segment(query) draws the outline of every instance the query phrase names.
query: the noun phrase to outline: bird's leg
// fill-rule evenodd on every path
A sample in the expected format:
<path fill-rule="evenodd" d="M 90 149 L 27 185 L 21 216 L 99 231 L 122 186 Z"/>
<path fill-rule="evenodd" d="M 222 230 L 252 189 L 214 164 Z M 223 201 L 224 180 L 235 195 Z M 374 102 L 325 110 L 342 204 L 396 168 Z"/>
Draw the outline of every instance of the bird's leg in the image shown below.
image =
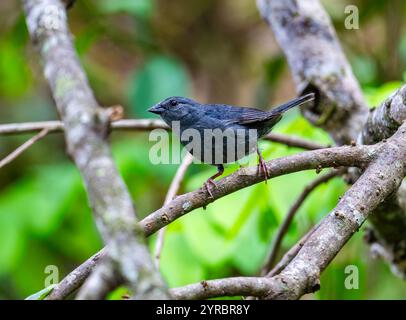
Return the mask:
<path fill-rule="evenodd" d="M 205 187 L 207 191 L 211 198 L 214 198 L 211 191 L 211 186 L 209 185 L 213 185 L 215 188 L 217 187 L 215 181 L 214 183 L 214 179 L 220 176 L 224 173 L 224 166 L 220 164 L 221 165 L 216 165 L 218 170 L 218 172 L 214 175 L 209 178 L 204 184 Z"/>
<path fill-rule="evenodd" d="M 257 153 L 259 158 L 258 167 L 259 171 L 262 171 L 265 179 L 265 183 L 267 183 L 267 179 L 269 178 L 269 174 L 267 169 L 265 161 L 264 161 L 261 153 L 257 145 Z"/>

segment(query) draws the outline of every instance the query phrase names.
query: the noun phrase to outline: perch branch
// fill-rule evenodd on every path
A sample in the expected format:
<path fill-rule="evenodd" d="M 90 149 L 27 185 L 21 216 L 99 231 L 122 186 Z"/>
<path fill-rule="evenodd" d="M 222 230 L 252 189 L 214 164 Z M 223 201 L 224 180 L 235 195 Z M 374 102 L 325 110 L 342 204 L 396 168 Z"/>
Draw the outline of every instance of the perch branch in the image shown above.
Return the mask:
<path fill-rule="evenodd" d="M 144 231 L 145 235 L 149 236 L 175 220 L 197 208 L 204 207 L 214 201 L 231 193 L 260 182 L 264 180 L 263 176 L 258 174 L 257 166 L 254 167 L 242 168 L 228 176 L 216 182 L 217 188 L 212 191 L 213 199 L 208 195 L 206 189 L 204 188 L 178 196 L 166 205 L 149 215 L 141 221 L 139 223 L 140 228 Z M 363 167 L 374 159 L 381 146 L 379 145 L 371 146 L 357 146 L 351 147 L 347 146 L 316 150 L 303 152 L 298 154 L 272 160 L 267 163 L 268 172 L 270 173 L 270 178 L 303 170 L 320 169 L 324 167 L 352 166 Z M 87 260 L 69 275 L 74 274 L 81 274 L 80 279 L 87 279 L 91 269 L 85 266 L 90 262 Z M 58 286 L 62 284 L 66 286 L 62 291 L 68 294 L 76 288 L 70 288 L 69 282 L 62 281 Z"/>
<path fill-rule="evenodd" d="M 280 273 L 270 278 L 261 278 L 261 283 L 254 284 L 259 278 L 246 278 L 242 284 L 240 278 L 221 279 L 170 290 L 173 297 L 201 298 L 208 298 L 212 296 L 229 296 L 244 295 L 250 291 L 249 295 L 269 299 L 298 299 L 304 294 L 316 291 L 320 288 L 320 274 L 328 265 L 354 233 L 358 231 L 370 214 L 377 208 L 380 203 L 397 190 L 406 173 L 406 165 L 404 161 L 406 154 L 406 123 L 387 141 L 383 144 L 376 157 L 368 166 L 365 171 L 350 189 L 343 196 L 336 207 L 326 216 L 309 236 L 295 256 Z M 260 292 L 254 288 L 263 288 Z M 266 291 L 265 296 L 260 296 Z"/>

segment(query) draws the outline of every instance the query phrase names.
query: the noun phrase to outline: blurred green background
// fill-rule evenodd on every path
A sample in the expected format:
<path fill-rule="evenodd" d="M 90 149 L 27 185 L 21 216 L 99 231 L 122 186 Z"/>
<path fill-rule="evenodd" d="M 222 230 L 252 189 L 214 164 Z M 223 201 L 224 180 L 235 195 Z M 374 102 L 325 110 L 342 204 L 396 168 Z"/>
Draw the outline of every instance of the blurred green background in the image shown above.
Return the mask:
<path fill-rule="evenodd" d="M 105 106 L 123 104 L 127 118 L 154 117 L 146 112 L 147 107 L 170 95 L 190 96 L 202 102 L 215 102 L 266 108 L 293 97 L 295 91 L 286 61 L 267 26 L 260 18 L 253 0 L 176 0 L 79 0 L 69 14 L 69 22 L 80 57 L 99 102 Z M 66 155 L 63 135 L 54 134 L 37 143 L 13 162 L 0 170 L 0 299 L 23 298 L 44 288 L 46 265 L 57 265 L 60 279 L 101 248 L 102 244 L 94 224 L 79 174 Z M 212 278 L 241 275 L 256 275 L 260 271 L 277 230 L 287 211 L 304 186 L 317 176 L 315 172 L 301 172 L 282 177 L 239 191 L 208 206 L 207 210 L 197 210 L 169 225 L 162 254 L 162 272 L 169 286 L 173 287 Z M 377 104 L 403 83 L 406 60 L 406 35 L 403 22 L 406 6 L 403 0 L 381 1 L 340 1 L 323 1 L 332 18 L 342 45 L 371 107 Z M 35 51 L 30 43 L 19 1 L 3 0 L 0 4 L 0 114 L 2 123 L 58 119 Z M 304 297 L 311 299 L 402 299 L 406 297 L 406 283 L 392 275 L 387 265 L 370 257 L 368 246 L 362 241 L 364 227 L 350 241 L 323 274 L 320 291 Z M 114 156 L 134 199 L 140 218 L 161 207 L 170 182 L 176 170 L 176 165 L 152 165 L 148 158 L 149 147 L 148 133 L 114 132 L 111 137 Z M 282 254 L 333 208 L 347 186 L 337 178 L 320 187 L 305 201 L 283 242 Z M 296 135 L 322 143 L 331 143 L 326 133 L 313 127 L 297 112 L 290 112 L 276 128 L 277 132 Z M 195 190 L 216 169 L 204 165 L 192 165 L 188 170 L 181 192 Z M 344 7 L 351 3 L 358 6 L 360 15 L 360 30 L 344 29 Z M 5 157 L 31 135 L 0 136 L 0 157 Z M 261 146 L 267 159 L 302 151 L 263 141 Z M 349 290 L 344 287 L 345 269 L 349 265 L 358 266 L 360 279 L 359 289 Z M 225 173 L 233 172 L 239 165 L 230 165 Z M 148 239 L 152 252 L 155 240 L 154 236 Z M 118 293 L 111 298 L 120 298 Z"/>

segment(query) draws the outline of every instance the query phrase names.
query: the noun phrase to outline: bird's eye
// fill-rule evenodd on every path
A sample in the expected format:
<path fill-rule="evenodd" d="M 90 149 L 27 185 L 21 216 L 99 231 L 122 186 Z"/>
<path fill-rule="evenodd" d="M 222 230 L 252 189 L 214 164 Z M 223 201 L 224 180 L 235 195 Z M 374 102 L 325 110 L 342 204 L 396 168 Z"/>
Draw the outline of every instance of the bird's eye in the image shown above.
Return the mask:
<path fill-rule="evenodd" d="M 178 104 L 176 100 L 171 100 L 170 103 L 170 105 L 174 107 Z"/>

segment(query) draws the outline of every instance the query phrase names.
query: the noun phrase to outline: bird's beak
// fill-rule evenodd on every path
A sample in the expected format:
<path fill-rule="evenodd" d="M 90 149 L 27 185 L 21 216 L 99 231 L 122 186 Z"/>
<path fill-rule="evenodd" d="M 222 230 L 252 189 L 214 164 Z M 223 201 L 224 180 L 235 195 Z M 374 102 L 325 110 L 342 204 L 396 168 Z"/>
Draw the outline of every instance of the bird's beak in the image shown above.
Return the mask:
<path fill-rule="evenodd" d="M 159 115 L 163 113 L 164 112 L 164 108 L 160 105 L 162 104 L 157 104 L 152 107 L 148 109 L 149 112 L 154 113 Z"/>

